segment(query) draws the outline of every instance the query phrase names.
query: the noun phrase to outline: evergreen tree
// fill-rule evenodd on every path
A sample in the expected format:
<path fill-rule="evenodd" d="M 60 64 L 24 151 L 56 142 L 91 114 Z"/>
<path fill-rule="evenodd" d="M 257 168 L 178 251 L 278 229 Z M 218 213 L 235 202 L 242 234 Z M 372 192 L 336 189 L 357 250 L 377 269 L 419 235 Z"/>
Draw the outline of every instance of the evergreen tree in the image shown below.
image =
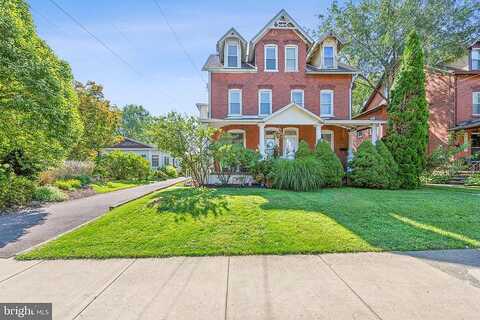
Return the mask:
<path fill-rule="evenodd" d="M 318 141 L 314 154 L 319 163 L 325 186 L 338 187 L 342 185 L 342 181 L 344 174 L 344 169 L 342 164 L 340 160 L 332 149 L 330 144 L 324 141 Z"/>
<path fill-rule="evenodd" d="M 312 152 L 308 144 L 303 140 L 301 140 L 298 146 L 295 156 L 297 159 L 312 156 Z"/>
<path fill-rule="evenodd" d="M 391 101 L 388 108 L 388 130 L 387 145 L 399 167 L 399 173 L 400 187 L 405 188 L 414 188 L 420 186 L 420 177 L 426 165 L 426 155 L 428 140 L 428 108 L 425 91 L 424 59 L 420 40 L 416 32 L 412 30 L 407 37 L 405 49 L 403 53 L 400 70 L 395 80 L 392 92 Z"/>
<path fill-rule="evenodd" d="M 388 187 L 391 189 L 397 189 L 400 183 L 398 175 L 398 165 L 395 161 L 392 154 L 386 146 L 382 141 L 378 141 L 376 145 L 376 149 L 378 153 L 383 159 L 385 167 L 388 180 Z"/>
<path fill-rule="evenodd" d="M 355 153 L 354 157 L 350 164 L 352 170 L 350 173 L 351 184 L 358 187 L 375 188 L 383 189 L 389 187 L 389 180 L 386 167 L 385 162 L 381 155 L 377 151 L 375 147 L 371 142 L 367 140 L 360 145 Z"/>

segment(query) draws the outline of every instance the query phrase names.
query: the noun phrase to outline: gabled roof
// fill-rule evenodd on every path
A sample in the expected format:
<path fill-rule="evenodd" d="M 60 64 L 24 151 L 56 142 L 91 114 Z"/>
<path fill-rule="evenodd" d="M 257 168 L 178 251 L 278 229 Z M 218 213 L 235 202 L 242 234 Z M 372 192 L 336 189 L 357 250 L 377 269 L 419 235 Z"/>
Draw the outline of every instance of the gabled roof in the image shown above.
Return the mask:
<path fill-rule="evenodd" d="M 480 42 L 480 38 L 478 38 L 472 42 L 467 48 L 470 48 L 474 46 L 478 43 Z"/>
<path fill-rule="evenodd" d="M 127 137 L 122 137 L 122 140 L 119 142 L 108 148 L 117 149 L 154 149 L 155 147 L 151 145 L 141 142 L 135 140 Z"/>
<path fill-rule="evenodd" d="M 307 59 L 307 63 L 314 53 L 318 50 L 320 46 L 327 38 L 331 37 L 336 39 L 338 43 L 338 50 L 339 50 L 345 45 L 345 41 L 338 36 L 334 33 L 330 31 L 322 34 L 319 38 L 312 46 L 308 51 L 306 61 Z"/>
<path fill-rule="evenodd" d="M 216 45 L 217 49 L 217 52 L 220 52 L 219 48 L 220 48 L 221 43 L 226 39 L 232 37 L 238 38 L 239 40 L 245 44 L 247 44 L 247 42 L 234 27 L 232 27 L 218 40 Z"/>
<path fill-rule="evenodd" d="M 252 58 L 254 48 L 256 44 L 263 36 L 266 33 L 271 29 L 289 29 L 296 30 L 301 37 L 310 45 L 314 42 L 313 40 L 307 32 L 289 15 L 285 9 L 281 9 L 252 39 L 249 46 L 249 58 Z"/>
<path fill-rule="evenodd" d="M 294 125 L 295 124 L 301 124 L 303 123 L 295 123 L 295 119 L 295 115 L 299 116 L 296 120 L 299 122 L 305 121 L 308 125 L 313 122 L 323 123 L 324 121 L 322 118 L 306 109 L 306 108 L 300 106 L 294 103 L 291 103 L 278 110 L 267 117 L 263 118 L 263 122 L 267 123 L 275 123 L 281 118 L 286 118 L 286 123 Z"/>

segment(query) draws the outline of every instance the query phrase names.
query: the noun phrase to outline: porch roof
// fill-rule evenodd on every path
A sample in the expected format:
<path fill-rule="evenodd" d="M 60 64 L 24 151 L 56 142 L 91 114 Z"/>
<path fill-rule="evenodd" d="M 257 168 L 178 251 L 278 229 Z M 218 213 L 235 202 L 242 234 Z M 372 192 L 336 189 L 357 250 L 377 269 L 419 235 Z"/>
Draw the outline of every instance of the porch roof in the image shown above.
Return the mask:
<path fill-rule="evenodd" d="M 472 119 L 474 120 L 470 120 L 459 123 L 457 126 L 451 129 L 453 131 L 463 130 L 467 129 L 480 128 L 480 119 Z"/>

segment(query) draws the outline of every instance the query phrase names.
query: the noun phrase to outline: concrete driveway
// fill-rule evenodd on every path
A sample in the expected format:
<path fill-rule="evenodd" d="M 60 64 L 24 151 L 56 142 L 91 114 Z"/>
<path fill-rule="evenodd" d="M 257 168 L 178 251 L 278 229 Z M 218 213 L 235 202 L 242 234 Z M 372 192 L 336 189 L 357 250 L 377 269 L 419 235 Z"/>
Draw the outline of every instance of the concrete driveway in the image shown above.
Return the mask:
<path fill-rule="evenodd" d="M 263 256 L 144 259 L 45 261 L 22 262 L 9 259 L 0 260 L 0 302 L 53 302 L 53 319 L 250 319 L 436 319 L 478 319 L 480 314 L 480 250 L 452 250 L 444 251 L 401 253 L 375 253 L 279 256 Z"/>
<path fill-rule="evenodd" d="M 10 257 L 24 250 L 53 238 L 80 225 L 98 217 L 108 211 L 110 207 L 142 196 L 152 192 L 172 185 L 185 180 L 185 178 L 177 178 L 108 193 L 95 195 L 90 197 L 55 204 L 51 204 L 44 207 L 17 214 L 4 215 L 0 215 L 0 258 Z"/>

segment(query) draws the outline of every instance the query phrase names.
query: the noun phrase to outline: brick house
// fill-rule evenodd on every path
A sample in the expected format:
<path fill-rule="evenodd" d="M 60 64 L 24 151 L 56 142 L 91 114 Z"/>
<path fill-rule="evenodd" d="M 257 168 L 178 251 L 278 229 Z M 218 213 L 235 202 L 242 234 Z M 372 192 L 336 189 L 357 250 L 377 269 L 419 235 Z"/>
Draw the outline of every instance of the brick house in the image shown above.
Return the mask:
<path fill-rule="evenodd" d="M 456 141 L 459 145 L 466 141 L 470 146 L 459 156 L 470 157 L 475 154 L 480 154 L 480 39 L 470 45 L 465 56 L 450 64 L 439 67 L 425 67 L 426 81 L 426 94 L 429 107 L 429 139 L 428 152 L 430 153 L 437 148 L 448 144 L 449 134 L 455 132 L 464 134 Z M 387 120 L 387 103 L 379 93 L 383 91 L 383 87 L 380 83 L 364 105 L 361 113 L 353 118 L 358 119 L 368 119 Z M 355 145 L 370 136 L 371 130 L 366 127 L 357 132 Z M 379 133 L 380 137 L 386 132 L 385 128 Z"/>
<path fill-rule="evenodd" d="M 344 163 L 352 156 L 352 144 L 355 130 L 359 127 L 377 127 L 386 122 L 382 120 L 359 119 L 353 120 L 351 116 L 351 93 L 353 81 L 357 71 L 353 68 L 339 61 L 338 54 L 343 45 L 343 41 L 331 33 L 324 34 L 315 41 L 305 32 L 285 10 L 280 10 L 248 43 L 234 27 L 227 31 L 216 44 L 216 53 L 209 56 L 203 68 L 208 74 L 208 103 L 197 103 L 201 121 L 209 125 L 230 132 L 239 143 L 243 143 L 247 148 L 259 150 L 262 155 L 271 155 L 276 148 L 282 157 L 293 158 L 299 142 L 304 139 L 313 149 L 318 140 L 326 140 Z M 376 141 L 375 135 L 371 140 Z"/>

